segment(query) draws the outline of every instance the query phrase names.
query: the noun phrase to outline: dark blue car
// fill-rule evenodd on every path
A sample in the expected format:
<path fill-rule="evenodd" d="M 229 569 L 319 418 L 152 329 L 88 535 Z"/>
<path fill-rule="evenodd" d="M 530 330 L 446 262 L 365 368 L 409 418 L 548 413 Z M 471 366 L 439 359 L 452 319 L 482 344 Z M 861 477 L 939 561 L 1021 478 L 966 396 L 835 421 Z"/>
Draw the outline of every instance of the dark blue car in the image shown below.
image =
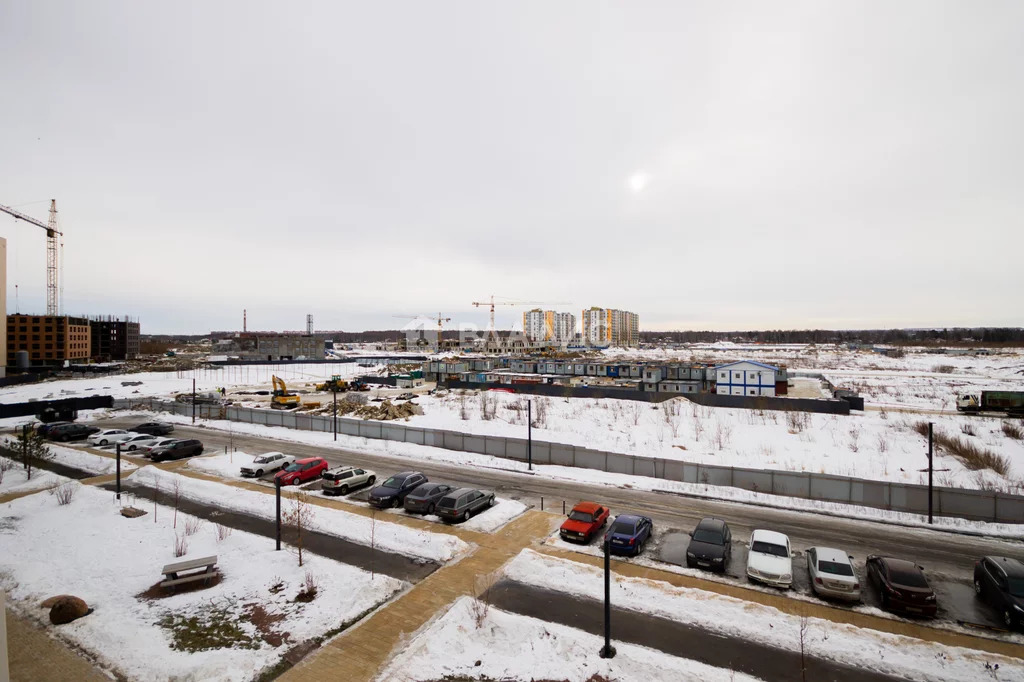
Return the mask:
<path fill-rule="evenodd" d="M 637 555 L 642 551 L 644 545 L 651 536 L 653 525 L 652 520 L 646 516 L 630 514 L 619 514 L 605 535 L 605 541 L 609 546 L 610 553 L 614 554 Z"/>

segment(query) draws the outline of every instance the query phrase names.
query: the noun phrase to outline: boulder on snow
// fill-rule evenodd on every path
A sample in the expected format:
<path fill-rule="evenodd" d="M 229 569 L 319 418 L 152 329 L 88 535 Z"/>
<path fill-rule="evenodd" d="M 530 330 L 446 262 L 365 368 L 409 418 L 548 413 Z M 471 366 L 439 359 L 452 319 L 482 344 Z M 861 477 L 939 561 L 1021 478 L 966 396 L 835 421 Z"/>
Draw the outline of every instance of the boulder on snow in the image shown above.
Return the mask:
<path fill-rule="evenodd" d="M 58 595 L 60 596 L 52 597 L 43 602 L 44 607 L 49 606 L 50 610 L 49 617 L 52 624 L 57 625 L 69 623 L 92 612 L 84 600 L 71 595 Z"/>

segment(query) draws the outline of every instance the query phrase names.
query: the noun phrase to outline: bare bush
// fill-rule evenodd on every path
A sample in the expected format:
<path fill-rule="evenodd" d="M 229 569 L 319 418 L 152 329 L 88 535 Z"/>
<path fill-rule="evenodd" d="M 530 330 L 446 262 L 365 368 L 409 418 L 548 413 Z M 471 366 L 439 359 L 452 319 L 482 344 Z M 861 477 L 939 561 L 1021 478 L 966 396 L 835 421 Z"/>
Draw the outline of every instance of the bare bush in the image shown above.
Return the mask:
<path fill-rule="evenodd" d="M 296 600 L 302 602 L 310 602 L 319 594 L 320 585 L 319 581 L 312 572 L 306 570 L 304 577 L 301 590 L 296 597 Z"/>
<path fill-rule="evenodd" d="M 961 425 L 961 432 L 966 435 L 971 436 L 977 436 L 977 434 L 973 424 L 969 423 L 965 423 Z"/>
<path fill-rule="evenodd" d="M 884 407 L 883 406 L 880 410 L 879 414 L 879 418 L 883 420 L 888 420 L 888 413 Z"/>
<path fill-rule="evenodd" d="M 546 428 L 546 421 L 548 413 L 548 402 L 546 398 L 542 397 L 538 397 L 533 401 L 532 418 L 533 419 L 532 426 L 535 428 Z"/>
<path fill-rule="evenodd" d="M 79 485 L 76 481 L 66 481 L 57 487 L 54 492 L 59 506 L 66 506 L 71 502 L 77 492 Z"/>
<path fill-rule="evenodd" d="M 855 453 L 859 451 L 859 444 L 860 432 L 859 428 L 855 426 L 849 430 L 849 449 Z"/>
<path fill-rule="evenodd" d="M 466 393 L 465 391 L 460 391 L 457 396 L 459 407 L 459 415 L 462 420 L 468 420 L 470 416 Z"/>
<path fill-rule="evenodd" d="M 185 525 L 185 536 L 192 536 L 198 533 L 204 522 L 203 520 L 197 517 L 192 516 L 186 518 Z"/>
<path fill-rule="evenodd" d="M 949 436 L 933 428 L 933 441 L 936 448 L 944 451 L 956 458 L 966 468 L 973 471 L 989 469 L 1003 476 L 1008 476 L 1010 465 L 1008 458 L 958 436 Z M 921 435 L 927 437 L 928 431 L 928 422 L 919 421 L 913 426 L 914 430 Z"/>
<path fill-rule="evenodd" d="M 887 452 L 889 447 L 888 441 L 884 433 L 879 433 L 876 438 L 876 443 L 878 451 L 883 454 Z"/>
<path fill-rule="evenodd" d="M 718 421 L 714 435 L 714 442 L 718 450 L 722 450 L 728 446 L 731 439 L 732 429 L 731 425 L 725 425 Z"/>
<path fill-rule="evenodd" d="M 233 530 L 231 527 L 223 525 L 218 523 L 216 526 L 216 533 L 217 541 L 221 542 L 227 539 L 231 534 Z"/>
<path fill-rule="evenodd" d="M 1009 421 L 1002 421 L 1001 428 L 1003 434 L 1008 437 L 1017 440 L 1024 440 L 1024 430 L 1021 426 Z"/>
<path fill-rule="evenodd" d="M 179 535 L 175 532 L 174 555 L 176 557 L 182 557 L 188 552 L 188 543 L 186 535 Z"/>
<path fill-rule="evenodd" d="M 495 395 L 487 391 L 482 391 L 479 396 L 480 410 L 480 415 L 482 420 L 489 421 L 494 419 L 497 407 L 497 401 Z"/>
<path fill-rule="evenodd" d="M 810 426 L 810 416 L 808 413 L 799 411 L 788 411 L 786 414 L 786 421 L 788 432 L 792 434 L 796 434 L 801 432 Z"/>
<path fill-rule="evenodd" d="M 634 426 L 637 426 L 642 416 L 642 405 L 636 401 L 631 401 L 626 408 L 626 413 L 632 420 Z"/>
<path fill-rule="evenodd" d="M 479 575 L 474 578 L 473 599 L 470 605 L 470 612 L 475 625 L 478 629 L 482 627 L 488 615 L 490 605 L 487 600 L 488 593 L 498 581 L 498 572 L 492 572 L 484 575 Z"/>

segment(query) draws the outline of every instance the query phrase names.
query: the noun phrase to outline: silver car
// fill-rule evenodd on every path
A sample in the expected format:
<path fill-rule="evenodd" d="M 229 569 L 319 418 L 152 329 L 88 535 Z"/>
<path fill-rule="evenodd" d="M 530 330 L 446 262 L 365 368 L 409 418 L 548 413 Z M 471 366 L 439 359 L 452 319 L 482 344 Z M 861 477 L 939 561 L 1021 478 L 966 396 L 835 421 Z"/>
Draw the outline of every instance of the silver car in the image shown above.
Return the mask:
<path fill-rule="evenodd" d="M 807 565 L 812 588 L 818 596 L 849 601 L 861 601 L 860 585 L 852 563 L 852 557 L 839 550 L 825 547 L 812 547 L 806 551 Z"/>

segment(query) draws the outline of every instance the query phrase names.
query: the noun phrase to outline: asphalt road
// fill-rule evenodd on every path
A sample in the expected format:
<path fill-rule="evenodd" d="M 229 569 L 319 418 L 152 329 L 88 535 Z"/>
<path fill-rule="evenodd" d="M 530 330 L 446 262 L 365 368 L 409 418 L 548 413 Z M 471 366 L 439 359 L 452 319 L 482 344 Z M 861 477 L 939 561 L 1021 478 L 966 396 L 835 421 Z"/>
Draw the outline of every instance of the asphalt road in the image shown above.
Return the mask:
<path fill-rule="evenodd" d="M 886 682 L 899 679 L 808 655 L 805 659 L 806 676 L 801 675 L 801 652 L 773 647 L 753 641 L 725 636 L 706 629 L 627 609 L 618 608 L 613 603 L 611 617 L 611 637 L 614 642 L 626 642 L 662 651 L 671 655 L 698 661 L 718 667 L 743 672 L 769 682 L 788 682 L 801 679 L 841 682 Z M 569 626 L 600 636 L 604 635 L 604 608 L 601 602 L 506 580 L 493 586 L 484 597 L 488 602 L 503 610 Z"/>
<path fill-rule="evenodd" d="M 997 625 L 997 614 L 974 598 L 971 586 L 975 559 L 985 555 L 1009 556 L 1024 560 L 1024 543 L 934 530 L 842 518 L 820 514 L 631 489 L 555 479 L 506 470 L 464 466 L 278 440 L 218 430 L 177 425 L 172 436 L 200 438 L 209 454 L 230 446 L 252 453 L 279 450 L 301 457 L 322 456 L 332 464 L 350 464 L 376 470 L 378 481 L 397 471 L 420 470 L 431 480 L 494 491 L 499 495 L 560 512 L 563 502 L 568 509 L 578 500 L 594 500 L 608 505 L 614 514 L 630 511 L 648 515 L 654 520 L 656 541 L 645 552 L 655 558 L 671 533 L 691 530 L 702 517 L 713 516 L 725 519 L 732 529 L 734 540 L 733 556 L 728 572 L 743 581 L 747 540 L 754 529 L 765 528 L 788 534 L 795 553 L 794 572 L 798 589 L 809 592 L 803 551 L 812 546 L 832 546 L 853 555 L 863 577 L 864 559 L 870 554 L 884 554 L 912 560 L 924 567 L 938 594 L 940 618 Z M 138 423 L 140 419 L 119 418 L 105 421 L 111 426 L 123 427 Z M 874 598 L 871 588 L 865 590 L 867 604 Z"/>

